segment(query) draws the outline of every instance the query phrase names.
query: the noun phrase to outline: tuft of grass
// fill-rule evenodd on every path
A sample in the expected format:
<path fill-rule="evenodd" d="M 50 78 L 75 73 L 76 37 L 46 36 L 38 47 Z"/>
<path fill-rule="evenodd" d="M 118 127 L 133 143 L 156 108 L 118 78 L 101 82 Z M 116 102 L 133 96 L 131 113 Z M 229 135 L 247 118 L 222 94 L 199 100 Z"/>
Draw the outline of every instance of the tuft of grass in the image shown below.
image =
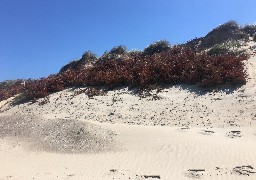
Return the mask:
<path fill-rule="evenodd" d="M 232 40 L 228 40 L 222 43 L 218 44 L 217 44 L 213 46 L 207 51 L 208 55 L 220 55 L 230 53 L 236 55 L 244 54 L 246 52 L 243 50 L 239 50 L 240 47 L 243 46 L 243 42 L 239 41 Z"/>

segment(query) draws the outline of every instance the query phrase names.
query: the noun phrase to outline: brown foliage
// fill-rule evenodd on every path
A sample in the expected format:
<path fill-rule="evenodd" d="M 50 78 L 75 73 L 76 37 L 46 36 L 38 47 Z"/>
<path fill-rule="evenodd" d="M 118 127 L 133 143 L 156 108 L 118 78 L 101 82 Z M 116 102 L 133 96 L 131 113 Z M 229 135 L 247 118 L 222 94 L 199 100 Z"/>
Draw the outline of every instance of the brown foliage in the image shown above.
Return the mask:
<path fill-rule="evenodd" d="M 0 101 L 7 99 L 16 95 L 19 94 L 19 93 L 24 91 L 24 85 L 22 80 L 17 80 L 14 84 L 9 86 L 6 88 L 1 88 L 0 91 Z"/>
<path fill-rule="evenodd" d="M 23 93 L 27 101 L 45 97 L 51 93 L 63 90 L 68 87 L 81 86 L 92 86 L 96 87 L 103 86 L 110 88 L 124 86 L 146 88 L 152 85 L 177 84 L 177 83 L 194 84 L 200 87 L 214 87 L 228 83 L 234 85 L 246 83 L 243 60 L 248 58 L 245 56 L 237 56 L 229 54 L 210 56 L 205 53 L 197 53 L 192 51 L 191 49 L 178 46 L 175 46 L 166 51 L 146 56 L 133 56 L 124 59 L 120 58 L 115 60 L 103 60 L 96 63 L 91 67 L 84 68 L 76 70 L 69 70 L 57 75 L 50 75 L 49 77 L 33 81 L 27 83 L 25 88 L 18 83 L 8 89 L 0 90 L 0 100 L 6 99 L 18 93 Z M 86 93 L 90 96 L 102 93 L 97 89 L 87 89 Z"/>

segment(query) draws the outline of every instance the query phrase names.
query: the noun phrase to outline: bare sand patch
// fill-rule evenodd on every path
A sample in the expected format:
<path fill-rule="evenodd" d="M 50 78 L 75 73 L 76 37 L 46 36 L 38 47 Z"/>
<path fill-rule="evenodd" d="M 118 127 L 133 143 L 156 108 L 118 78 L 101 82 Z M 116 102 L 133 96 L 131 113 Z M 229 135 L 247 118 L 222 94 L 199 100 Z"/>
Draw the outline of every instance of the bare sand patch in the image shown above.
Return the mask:
<path fill-rule="evenodd" d="M 113 141 L 114 133 L 108 130 L 105 130 L 94 125 L 76 120 L 72 119 L 43 119 L 39 117 L 34 116 L 34 117 L 27 115 L 16 114 L 14 115 L 6 115 L 0 116 L 0 138 L 12 138 L 19 141 L 25 141 L 30 149 L 37 150 L 57 152 L 70 153 L 95 152 L 106 151 L 113 147 Z"/>

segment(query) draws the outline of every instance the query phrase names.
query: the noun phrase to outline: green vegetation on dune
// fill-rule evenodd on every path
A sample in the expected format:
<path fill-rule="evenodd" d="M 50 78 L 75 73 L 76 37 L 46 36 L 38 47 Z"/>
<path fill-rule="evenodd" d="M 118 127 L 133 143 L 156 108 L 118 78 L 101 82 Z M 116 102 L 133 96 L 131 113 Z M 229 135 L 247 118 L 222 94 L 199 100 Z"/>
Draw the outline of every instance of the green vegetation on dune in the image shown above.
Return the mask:
<path fill-rule="evenodd" d="M 235 21 L 228 21 L 209 32 L 206 36 L 199 38 L 194 39 L 189 41 L 183 45 L 197 51 L 202 51 L 210 48 L 218 44 L 221 44 L 230 41 L 243 41 L 245 42 L 249 40 L 249 38 L 254 36 L 256 32 L 256 25 L 249 25 L 241 26 Z"/>

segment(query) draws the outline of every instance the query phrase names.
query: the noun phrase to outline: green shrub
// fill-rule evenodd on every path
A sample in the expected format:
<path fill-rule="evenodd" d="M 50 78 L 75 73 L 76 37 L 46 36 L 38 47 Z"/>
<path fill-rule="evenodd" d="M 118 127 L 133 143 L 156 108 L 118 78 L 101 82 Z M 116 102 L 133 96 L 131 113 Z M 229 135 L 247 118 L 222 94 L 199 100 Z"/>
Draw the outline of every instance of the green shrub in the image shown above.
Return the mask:
<path fill-rule="evenodd" d="M 229 21 L 217 27 L 216 29 L 220 29 L 235 30 L 239 30 L 239 28 L 240 28 L 238 23 L 236 21 L 232 20 Z"/>
<path fill-rule="evenodd" d="M 143 51 L 137 50 L 131 50 L 133 51 L 129 51 L 129 56 L 134 58 L 139 57 L 141 57 L 143 55 Z"/>
<path fill-rule="evenodd" d="M 33 99 L 29 99 L 29 98 L 25 92 L 24 92 L 20 94 L 19 94 L 12 100 L 11 105 L 14 106 L 28 102 Z"/>
<path fill-rule="evenodd" d="M 85 53 L 81 56 L 83 57 L 78 61 L 79 64 L 79 61 L 83 61 L 85 63 L 90 62 L 94 62 L 98 59 L 97 58 L 96 54 L 95 54 L 90 51 L 88 51 L 84 52 Z"/>
<path fill-rule="evenodd" d="M 256 25 L 254 24 L 250 25 L 247 25 L 242 28 L 242 31 L 245 33 L 251 35 L 249 36 L 253 36 L 256 32 Z"/>
<path fill-rule="evenodd" d="M 86 51 L 83 55 L 81 59 L 78 60 L 74 60 L 67 64 L 61 68 L 60 73 L 66 72 L 68 70 L 77 70 L 84 67 L 86 64 L 95 62 L 96 60 L 97 62 L 97 58 L 95 54 L 90 51 Z"/>
<path fill-rule="evenodd" d="M 114 60 L 119 58 L 127 54 L 128 54 L 127 49 L 125 46 L 121 45 L 120 46 L 116 46 L 112 48 L 109 52 L 107 50 L 100 58 L 100 60 Z"/>
<path fill-rule="evenodd" d="M 160 41 L 155 42 L 151 44 L 147 47 L 144 49 L 143 54 L 146 55 L 154 55 L 152 54 L 163 52 L 168 50 L 169 48 L 170 50 L 170 43 L 168 41 L 164 40 L 160 40 Z"/>
<path fill-rule="evenodd" d="M 121 45 L 120 46 L 116 46 L 110 50 L 109 54 L 114 55 L 125 55 L 123 54 L 127 53 L 127 48 L 125 46 Z"/>
<path fill-rule="evenodd" d="M 7 81 L 0 82 L 0 89 L 5 89 L 14 85 L 16 85 L 14 84 L 18 81 L 16 80 L 5 80 Z"/>
<path fill-rule="evenodd" d="M 66 72 L 68 70 L 75 69 L 75 68 L 77 64 L 78 60 L 74 60 L 69 63 L 65 65 L 60 69 L 60 73 Z"/>

